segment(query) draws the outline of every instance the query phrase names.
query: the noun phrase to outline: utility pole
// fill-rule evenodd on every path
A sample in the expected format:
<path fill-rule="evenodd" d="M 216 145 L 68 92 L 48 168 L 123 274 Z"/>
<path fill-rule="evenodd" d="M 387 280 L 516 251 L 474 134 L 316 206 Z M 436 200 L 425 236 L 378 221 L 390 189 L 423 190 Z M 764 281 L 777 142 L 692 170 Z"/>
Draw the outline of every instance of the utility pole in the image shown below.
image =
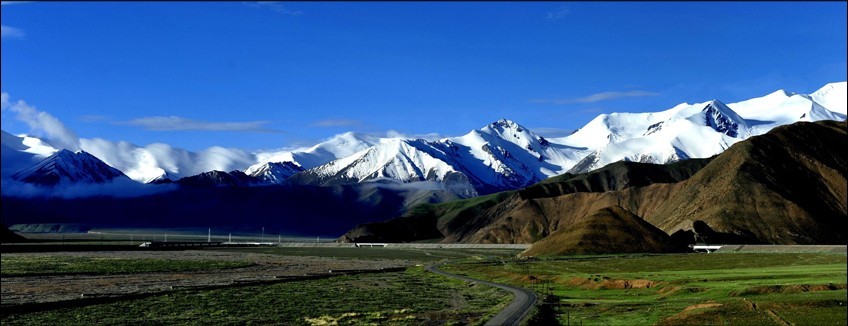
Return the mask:
<path fill-rule="evenodd" d="M 208 230 L 207 243 L 210 243 L 211 241 L 211 226 Z"/>

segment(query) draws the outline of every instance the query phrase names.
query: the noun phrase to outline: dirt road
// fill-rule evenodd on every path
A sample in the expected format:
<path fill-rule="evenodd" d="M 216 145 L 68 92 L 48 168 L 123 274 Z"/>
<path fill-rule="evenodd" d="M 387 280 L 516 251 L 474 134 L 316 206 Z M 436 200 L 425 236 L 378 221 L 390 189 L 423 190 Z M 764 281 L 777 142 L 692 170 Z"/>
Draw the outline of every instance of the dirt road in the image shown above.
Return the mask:
<path fill-rule="evenodd" d="M 511 292 L 515 295 L 513 301 L 502 311 L 489 320 L 485 325 L 519 325 L 522 320 L 527 316 L 537 300 L 536 294 L 528 289 L 516 287 L 509 285 L 491 282 L 463 276 L 453 274 L 445 272 L 439 269 L 437 265 L 432 265 L 425 267 L 428 271 L 445 276 L 495 287 Z"/>

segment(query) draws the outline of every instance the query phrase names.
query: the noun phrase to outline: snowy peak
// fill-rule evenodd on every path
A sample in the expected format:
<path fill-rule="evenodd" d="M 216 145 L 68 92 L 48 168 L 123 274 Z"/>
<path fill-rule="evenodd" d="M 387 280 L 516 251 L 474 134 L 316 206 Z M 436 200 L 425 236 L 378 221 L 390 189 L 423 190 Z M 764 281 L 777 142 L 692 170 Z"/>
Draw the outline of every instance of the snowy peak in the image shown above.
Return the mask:
<path fill-rule="evenodd" d="M 127 178 L 122 172 L 111 167 L 92 155 L 83 151 L 73 152 L 63 149 L 46 158 L 37 164 L 31 167 L 14 174 L 13 178 L 24 182 L 42 185 L 51 186 L 61 183 L 104 183 L 109 182 L 116 178 Z"/>
<path fill-rule="evenodd" d="M 427 143 L 421 140 L 412 140 L 394 139 L 389 140 L 343 159 L 336 160 L 308 171 L 306 175 L 311 175 L 315 180 L 310 180 L 310 183 L 331 184 L 350 182 L 360 182 L 371 179 L 386 178 L 402 182 L 409 182 L 430 180 L 435 181 L 442 181 L 448 173 L 455 172 L 453 168 L 444 162 L 419 149 L 419 147 L 428 147 Z"/>
<path fill-rule="evenodd" d="M 728 107 L 723 103 L 717 100 L 714 100 L 709 102 L 702 110 L 704 114 L 704 124 L 719 132 L 734 138 L 739 138 L 747 128 L 745 120 Z"/>
<path fill-rule="evenodd" d="M 846 98 L 848 98 L 848 91 L 845 89 L 848 88 L 848 82 L 839 82 L 837 83 L 831 83 L 826 85 L 810 95 L 811 99 L 825 108 L 830 111 L 844 115 L 848 114 L 848 106 L 846 106 Z"/>
<path fill-rule="evenodd" d="M 379 137 L 352 132 L 347 132 L 335 136 L 311 147 L 263 153 L 258 156 L 258 163 L 247 169 L 254 170 L 259 168 L 264 164 L 270 162 L 292 162 L 306 169 L 316 167 L 337 159 L 348 157 L 356 153 L 378 144 L 383 140 Z"/>
<path fill-rule="evenodd" d="M 258 184 L 280 184 L 293 175 L 304 170 L 301 166 L 289 161 L 282 162 L 270 162 L 263 164 L 259 164 L 252 166 L 245 171 L 245 174 L 254 179 Z"/>
<path fill-rule="evenodd" d="M 489 135 L 486 140 L 493 141 L 492 136 L 526 148 L 529 150 L 534 150 L 539 147 L 545 147 L 549 145 L 547 140 L 537 135 L 528 129 L 513 121 L 505 119 L 501 119 L 492 123 L 481 129 L 479 132 L 484 135 Z M 534 149 L 530 149 L 531 145 Z"/>

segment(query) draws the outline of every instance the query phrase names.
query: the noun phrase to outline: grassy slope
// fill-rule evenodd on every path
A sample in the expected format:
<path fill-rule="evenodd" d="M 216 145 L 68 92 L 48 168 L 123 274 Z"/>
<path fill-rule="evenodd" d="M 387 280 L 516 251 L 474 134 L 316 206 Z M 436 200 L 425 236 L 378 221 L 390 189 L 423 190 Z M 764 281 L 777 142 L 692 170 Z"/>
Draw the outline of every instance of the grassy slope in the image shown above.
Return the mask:
<path fill-rule="evenodd" d="M 486 279 L 532 287 L 543 293 L 549 286 L 560 301 L 560 321 L 565 325 L 567 316 L 571 315 L 571 323 L 614 325 L 689 324 L 739 324 L 782 325 L 779 320 L 798 325 L 844 325 L 848 311 L 846 304 L 846 256 L 830 254 L 689 254 L 685 255 L 582 256 L 556 260 L 528 261 L 512 261 L 501 264 L 465 264 L 448 266 L 448 270 Z M 624 288 L 625 279 L 632 288 Z"/>

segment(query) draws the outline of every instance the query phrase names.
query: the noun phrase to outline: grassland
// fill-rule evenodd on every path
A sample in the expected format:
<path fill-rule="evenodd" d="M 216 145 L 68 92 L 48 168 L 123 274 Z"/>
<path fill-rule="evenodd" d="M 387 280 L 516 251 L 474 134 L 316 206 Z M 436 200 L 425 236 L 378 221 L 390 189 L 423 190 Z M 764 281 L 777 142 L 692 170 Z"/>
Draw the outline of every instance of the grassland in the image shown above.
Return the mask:
<path fill-rule="evenodd" d="M 53 256 L 45 255 L 3 255 L 0 267 L 0 273 L 4 277 L 30 275 L 49 275 L 62 274 L 67 275 L 82 274 L 101 275 L 160 272 L 182 272 L 225 269 L 252 266 L 250 262 L 207 260 L 197 260 L 193 261 L 149 258 L 137 259 L 114 257 Z"/>
<path fill-rule="evenodd" d="M 846 276 L 846 254 L 786 253 L 730 253 L 663 255 L 638 254 L 553 257 L 537 259 L 515 259 L 516 250 L 377 248 L 270 248 L 264 247 L 162 252 L 31 253 L 2 255 L 4 325 L 173 324 L 274 324 L 297 325 L 322 324 L 478 324 L 495 314 L 511 300 L 511 295 L 493 288 L 462 282 L 424 272 L 420 265 L 446 260 L 455 261 L 441 269 L 451 272 L 531 288 L 551 302 L 546 310 L 563 325 L 667 325 L 692 324 L 773 325 L 846 325 Z M 409 265 L 405 272 L 333 276 L 321 279 L 270 281 L 276 275 L 301 275 L 339 269 L 375 269 Z M 60 300 L 30 302 L 21 292 L 44 288 Z M 102 300 L 81 301 L 78 293 L 92 293 L 94 286 L 104 288 Z M 152 284 L 149 289 L 137 290 L 133 287 Z M 69 288 L 67 297 L 55 290 Z M 27 305 L 47 308 L 26 310 Z"/>
<path fill-rule="evenodd" d="M 143 324 L 229 325 L 276 324 L 295 325 L 340 324 L 436 324 L 451 323 L 472 324 L 481 322 L 498 311 L 512 299 L 508 294 L 490 287 L 469 284 L 424 272 L 422 267 L 412 267 L 405 272 L 341 276 L 324 279 L 298 281 L 266 285 L 238 286 L 207 290 L 186 290 L 134 300 L 8 316 L 3 321 L 3 325 L 39 325 L 48 324 L 81 325 L 101 324 L 106 325 Z"/>
<path fill-rule="evenodd" d="M 533 288 L 540 294 L 550 294 L 558 319 L 562 324 L 607 325 L 698 324 L 777 325 L 845 325 L 848 312 L 846 304 L 846 258 L 844 254 L 738 254 L 629 255 L 625 256 L 582 256 L 536 260 L 480 261 L 449 265 L 444 270 L 460 274 Z"/>

